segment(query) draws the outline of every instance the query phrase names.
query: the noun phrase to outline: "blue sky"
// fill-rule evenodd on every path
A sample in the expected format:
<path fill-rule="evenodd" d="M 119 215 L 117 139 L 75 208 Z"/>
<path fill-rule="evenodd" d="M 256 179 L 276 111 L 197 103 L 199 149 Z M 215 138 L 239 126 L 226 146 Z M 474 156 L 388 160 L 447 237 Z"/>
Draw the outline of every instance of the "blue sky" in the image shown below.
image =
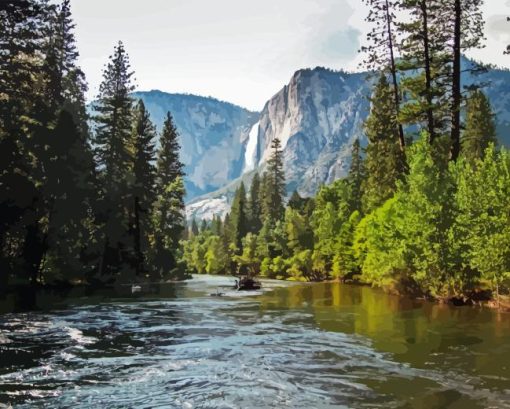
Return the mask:
<path fill-rule="evenodd" d="M 127 48 L 140 90 L 158 89 L 170 92 L 183 92 L 216 97 L 255 110 L 261 110 L 264 103 L 286 83 L 296 69 L 319 66 L 356 70 L 359 59 L 357 53 L 367 28 L 363 20 L 367 11 L 360 0 L 193 0 L 72 0 L 73 15 L 77 24 L 77 36 L 80 53 L 80 64 L 85 72 L 90 85 L 89 98 L 96 95 L 101 78 L 101 71 L 116 42 L 121 39 Z M 510 14 L 510 0 L 486 0 L 485 7 L 487 48 L 472 53 L 473 57 L 502 66 L 510 67 L 510 56 L 503 56 L 502 51 L 510 41 L 510 23 L 506 23 L 506 16 Z"/>

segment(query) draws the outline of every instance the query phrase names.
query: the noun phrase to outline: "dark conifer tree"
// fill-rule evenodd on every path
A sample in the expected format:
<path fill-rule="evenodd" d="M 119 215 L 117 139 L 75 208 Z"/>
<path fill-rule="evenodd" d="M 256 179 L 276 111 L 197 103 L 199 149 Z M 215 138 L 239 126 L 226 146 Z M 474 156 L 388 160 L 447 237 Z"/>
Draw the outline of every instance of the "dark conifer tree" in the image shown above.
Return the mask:
<path fill-rule="evenodd" d="M 196 218 L 193 218 L 192 221 L 190 231 L 191 229 L 191 233 L 192 237 L 194 237 L 198 236 L 199 232 L 198 224 L 197 223 Z"/>
<path fill-rule="evenodd" d="M 360 139 L 356 139 L 352 147 L 351 161 L 351 165 L 349 171 L 348 180 L 351 187 L 351 205 L 352 211 L 357 210 L 361 210 L 361 205 L 363 192 L 362 187 L 365 180 L 365 168 L 362 156 L 361 147 L 359 140 Z M 402 159 L 403 161 L 403 154 Z"/>
<path fill-rule="evenodd" d="M 40 82 L 44 81 L 41 72 L 43 51 L 42 46 L 49 6 L 43 1 L 21 1 L 1 2 L 0 14 L 0 96 L 0 192 L 0 270 L 0 282 L 7 281 L 8 276 L 16 272 L 19 279 L 34 283 L 39 279 L 40 265 L 44 254 L 43 233 L 44 202 L 40 189 L 44 177 L 41 156 L 44 152 L 44 143 L 40 136 L 47 133 L 47 128 L 40 122 L 44 119 L 41 114 L 46 113 L 44 96 L 38 91 Z"/>
<path fill-rule="evenodd" d="M 450 136 L 451 140 L 450 159 L 455 161 L 459 155 L 460 149 L 461 123 L 461 109 L 462 97 L 461 78 L 462 74 L 461 57 L 462 53 L 473 48 L 481 48 L 484 35 L 484 23 L 481 11 L 483 0 L 455 0 L 452 2 L 446 2 L 446 6 L 441 11 L 446 32 L 449 33 L 449 40 L 447 44 L 451 46 L 451 62 L 452 68 L 450 76 L 451 80 L 451 129 Z M 464 69 L 473 72 L 480 70 L 479 64 L 472 63 L 470 67 Z"/>
<path fill-rule="evenodd" d="M 287 206 L 291 208 L 300 212 L 304 209 L 303 208 L 305 201 L 299 194 L 297 190 L 294 190 L 287 204 Z"/>
<path fill-rule="evenodd" d="M 285 177 L 283 165 L 283 153 L 280 140 L 276 137 L 271 144 L 271 150 L 272 152 L 267 164 L 267 170 L 264 176 L 264 183 L 262 188 L 263 204 L 262 210 L 264 222 L 268 219 L 270 219 L 272 223 L 283 220 L 285 211 L 284 204 L 284 200 L 286 192 L 285 183 Z"/>
<path fill-rule="evenodd" d="M 373 27 L 367 36 L 368 46 L 362 47 L 362 51 L 366 53 L 367 57 L 363 62 L 364 67 L 371 71 L 377 71 L 382 70 L 391 73 L 394 103 L 394 109 L 398 119 L 400 112 L 401 96 L 400 87 L 397 76 L 397 68 L 396 59 L 398 55 L 395 21 L 397 12 L 399 11 L 400 5 L 399 1 L 393 0 L 363 0 L 370 10 L 366 20 L 368 23 L 373 25 Z M 402 152 L 405 148 L 405 139 L 403 127 L 399 120 L 397 122 L 399 141 Z"/>
<path fill-rule="evenodd" d="M 211 231 L 213 235 L 220 236 L 222 235 L 222 228 L 223 228 L 221 219 L 218 215 L 214 215 L 212 220 L 211 223 Z"/>
<path fill-rule="evenodd" d="M 130 94 L 134 89 L 132 81 L 133 73 L 130 68 L 129 59 L 122 42 L 119 42 L 104 71 L 99 93 L 95 107 L 97 113 L 94 119 L 96 123 L 96 138 L 97 154 L 102 190 L 101 211 L 104 222 L 104 248 L 99 270 L 100 275 L 122 275 L 124 279 L 132 279 L 134 273 L 133 262 L 133 249 L 132 242 L 129 238 L 130 222 L 129 216 L 132 208 L 132 203 L 130 199 L 130 176 L 133 172 L 132 163 L 132 154 L 130 149 L 132 130 L 132 109 L 133 101 Z"/>
<path fill-rule="evenodd" d="M 473 163 L 478 159 L 483 159 L 486 150 L 490 143 L 497 144 L 495 121 L 495 117 L 489 101 L 483 92 L 478 89 L 472 92 L 467 101 L 466 124 L 462 139 L 462 154 L 469 162 Z"/>
<path fill-rule="evenodd" d="M 395 126 L 396 118 L 392 96 L 392 91 L 385 76 L 382 73 L 371 100 L 372 104 L 370 114 L 365 123 L 365 131 L 368 141 L 364 163 L 366 177 L 362 185 L 363 195 L 363 211 L 367 213 L 391 197 L 395 190 L 397 180 L 402 177 L 405 167 L 405 159 L 399 147 L 397 127 Z"/>
<path fill-rule="evenodd" d="M 261 180 L 259 174 L 255 173 L 252 180 L 249 193 L 248 202 L 249 224 L 250 224 L 249 228 L 250 232 L 254 233 L 258 233 L 262 225 L 261 218 L 262 214 L 261 205 L 261 192 Z"/>
<path fill-rule="evenodd" d="M 143 101 L 139 100 L 135 110 L 135 120 L 133 130 L 132 142 L 133 158 L 133 179 L 131 189 L 133 212 L 132 232 L 134 244 L 135 259 L 136 271 L 138 275 L 147 270 L 146 262 L 150 245 L 149 241 L 152 234 L 153 226 L 151 217 L 154 203 L 156 197 L 155 188 L 155 165 L 154 167 L 155 153 L 154 139 L 156 135 L 155 127 L 150 120 L 149 114 L 145 108 Z"/>
<path fill-rule="evenodd" d="M 248 224 L 249 222 L 247 212 L 246 190 L 242 182 L 235 194 L 230 215 L 230 226 L 232 237 L 232 243 L 235 247 L 239 255 L 242 252 L 242 240 L 249 231 Z"/>
<path fill-rule="evenodd" d="M 400 70 L 404 72 L 402 83 L 403 90 L 409 96 L 401 110 L 400 118 L 406 124 L 422 124 L 428 132 L 430 144 L 434 142 L 436 138 L 446 133 L 448 107 L 447 84 L 446 80 L 449 69 L 448 65 L 449 55 L 444 46 L 448 38 L 442 23 L 442 15 L 445 6 L 443 0 L 404 0 L 399 3 L 403 9 L 410 17 L 409 21 L 400 22 L 398 26 L 402 39 L 400 46 L 402 51 L 399 66 Z"/>
<path fill-rule="evenodd" d="M 168 112 L 160 138 L 160 147 L 157 154 L 156 189 L 157 199 L 155 203 L 153 220 L 154 238 L 152 264 L 153 275 L 157 278 L 175 275 L 175 268 L 177 267 L 176 252 L 182 232 L 185 227 L 184 199 L 185 191 L 183 180 L 183 165 L 180 161 L 179 154 L 180 149 L 177 130 L 173 122 L 172 115 Z"/>

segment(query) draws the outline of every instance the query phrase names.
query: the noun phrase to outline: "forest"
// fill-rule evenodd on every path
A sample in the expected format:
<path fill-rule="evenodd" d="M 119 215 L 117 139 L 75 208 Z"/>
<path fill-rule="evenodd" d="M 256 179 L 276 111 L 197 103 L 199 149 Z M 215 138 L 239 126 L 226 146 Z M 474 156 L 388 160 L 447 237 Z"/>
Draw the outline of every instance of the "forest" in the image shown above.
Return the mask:
<path fill-rule="evenodd" d="M 144 104 L 131 98 L 131 93 L 135 87 L 127 53 L 122 43 L 118 43 L 104 68 L 102 82 L 92 108 L 88 109 L 85 99 L 87 83 L 77 61 L 78 55 L 69 0 L 57 5 L 41 0 L 21 0 L 0 3 L 0 228 L 0 289 L 26 285 L 105 285 L 146 280 L 156 281 L 185 278 L 184 268 L 177 260 L 177 250 L 184 224 L 184 203 L 183 166 L 180 161 L 177 131 L 169 112 L 161 133 L 157 135 Z"/>
<path fill-rule="evenodd" d="M 369 71 L 374 87 L 370 97 L 371 112 L 363 127 L 368 141 L 365 147 L 357 140 L 352 147 L 352 160 L 348 176 L 320 189 L 314 198 L 302 198 L 296 191 L 286 200 L 284 161 L 281 143 L 276 138 L 272 143 L 272 156 L 261 173 L 254 176 L 248 192 L 242 183 L 236 191 L 231 211 L 222 221 L 218 216 L 210 222 L 193 221 L 183 245 L 183 259 L 191 272 L 215 274 L 259 274 L 265 277 L 303 281 L 338 279 L 344 281 L 350 280 L 381 287 L 391 292 L 463 303 L 490 296 L 499 302 L 499 294 L 508 293 L 510 274 L 510 154 L 504 147 L 498 147 L 494 113 L 483 89 L 486 83 L 465 87 L 462 80 L 466 74 L 482 73 L 488 68 L 479 62 L 462 63 L 465 51 L 483 46 L 483 19 L 480 0 L 364 0 L 371 10 L 366 20 L 373 28 L 361 50 L 364 56 L 363 67 Z"/>
<path fill-rule="evenodd" d="M 286 192 L 283 146 L 277 138 L 272 141 L 272 155 L 247 188 L 242 182 L 236 190 L 230 213 L 223 219 L 185 222 L 183 168 L 179 158 L 178 131 L 169 112 L 159 136 L 143 103 L 131 97 L 135 86 L 127 52 L 119 41 L 104 69 L 99 93 L 90 108 L 84 99 L 88 84 L 77 62 L 78 55 L 69 0 L 57 5 L 40 0 L 1 2 L 0 61 L 0 288 L 21 285 L 94 285 L 183 279 L 193 273 L 226 274 L 257 274 L 271 278 L 311 281 L 334 279 L 359 281 L 397 292 L 439 299 L 472 299 L 485 290 L 496 299 L 508 290 L 510 267 L 510 153 L 498 145 L 494 114 L 481 82 L 478 86 L 463 87 L 463 75 L 485 71 L 483 63 L 462 64 L 462 55 L 470 49 L 484 46 L 481 0 L 365 0 L 370 10 L 366 21 L 374 26 L 361 50 L 373 89 L 370 114 L 363 127 L 368 143 L 354 141 L 349 176 L 321 188 L 313 199 Z"/>

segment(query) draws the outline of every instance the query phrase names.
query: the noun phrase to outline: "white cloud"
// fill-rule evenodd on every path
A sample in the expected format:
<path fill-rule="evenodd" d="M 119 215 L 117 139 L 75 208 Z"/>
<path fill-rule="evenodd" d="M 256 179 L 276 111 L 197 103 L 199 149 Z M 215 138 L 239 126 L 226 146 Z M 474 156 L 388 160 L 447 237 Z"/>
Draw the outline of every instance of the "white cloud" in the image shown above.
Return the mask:
<path fill-rule="evenodd" d="M 129 53 L 139 89 L 159 89 L 171 92 L 186 92 L 212 96 L 257 110 L 262 109 L 263 103 L 285 84 L 296 69 L 320 65 L 335 68 L 355 69 L 359 60 L 356 52 L 367 28 L 364 18 L 367 11 L 360 0 L 259 0 L 255 1 L 237 0 L 73 0 L 72 4 L 82 65 L 91 86 L 89 97 L 96 95 L 101 78 L 101 71 L 116 42 L 122 39 Z M 506 48 L 505 35 L 498 39 L 491 39 L 491 46 L 472 55 L 503 65 L 510 65 L 501 51 Z M 490 15 L 510 14 L 509 7 L 501 6 L 501 0 L 486 0 L 486 8 Z"/>

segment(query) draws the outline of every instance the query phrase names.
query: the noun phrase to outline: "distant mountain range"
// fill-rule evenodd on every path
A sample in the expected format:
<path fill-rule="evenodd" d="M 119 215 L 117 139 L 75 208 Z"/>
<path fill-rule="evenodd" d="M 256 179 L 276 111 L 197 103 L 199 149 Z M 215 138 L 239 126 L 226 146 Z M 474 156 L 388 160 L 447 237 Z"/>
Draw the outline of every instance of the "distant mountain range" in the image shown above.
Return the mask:
<path fill-rule="evenodd" d="M 160 91 L 138 92 L 133 95 L 143 100 L 156 125 L 160 130 L 167 110 L 172 113 L 179 132 L 182 149 L 181 158 L 186 166 L 186 179 L 188 216 L 211 218 L 214 213 L 224 214 L 228 209 L 228 205 L 236 186 L 243 180 L 249 182 L 255 170 L 262 170 L 270 153 L 270 143 L 276 136 L 282 141 L 288 191 L 296 189 L 304 196 L 313 195 L 321 184 L 330 182 L 346 175 L 350 162 L 350 151 L 353 141 L 357 138 L 366 143 L 362 125 L 369 112 L 369 98 L 372 87 L 366 73 L 349 73 L 319 67 L 296 71 L 289 83 L 269 99 L 260 113 L 249 111 L 241 107 L 214 99 L 190 95 L 165 93 Z M 484 89 L 491 101 L 496 114 L 498 134 L 500 142 L 510 147 L 510 70 L 492 69 L 485 74 L 466 78 L 465 85 L 486 81 L 489 85 Z"/>

